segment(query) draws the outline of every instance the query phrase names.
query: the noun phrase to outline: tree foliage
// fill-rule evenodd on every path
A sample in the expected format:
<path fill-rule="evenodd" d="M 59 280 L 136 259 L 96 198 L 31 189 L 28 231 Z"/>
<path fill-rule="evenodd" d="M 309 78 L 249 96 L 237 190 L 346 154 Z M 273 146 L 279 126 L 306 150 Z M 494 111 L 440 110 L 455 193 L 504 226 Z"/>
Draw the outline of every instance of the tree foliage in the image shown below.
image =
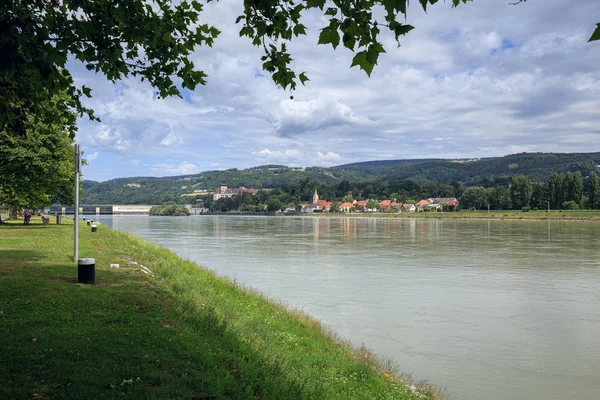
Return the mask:
<path fill-rule="evenodd" d="M 56 123 L 70 108 L 95 120 L 94 112 L 82 105 L 81 97 L 90 97 L 90 88 L 76 86 L 66 63 L 71 57 L 83 63 L 87 69 L 105 75 L 108 80 L 114 82 L 130 75 L 146 80 L 163 96 L 181 95 L 177 85 L 193 90 L 198 84 L 205 83 L 206 74 L 196 69 L 189 56 L 197 45 L 211 45 L 219 32 L 216 28 L 198 22 L 203 6 L 199 1 L 182 1 L 177 4 L 169 0 L 156 0 L 149 2 L 142 0 L 26 0 L 6 0 L 0 4 L 0 55 L 0 127 L 20 131 L 19 117 L 27 113 L 47 123 Z M 69 97 L 60 99 L 60 113 L 50 112 L 46 106 L 57 92 L 67 93 Z M 74 118 L 67 125 L 72 138 L 76 128 Z"/>
<path fill-rule="evenodd" d="M 76 85 L 67 65 L 69 59 L 77 59 L 89 70 L 104 75 L 111 83 L 131 75 L 148 81 L 161 97 L 181 95 L 181 88 L 193 90 L 197 85 L 206 83 L 206 74 L 197 68 L 189 58 L 197 46 L 213 44 L 220 32 L 215 27 L 201 21 L 203 2 L 196 0 L 173 1 L 169 0 L 4 0 L 0 5 L 0 129 L 24 134 L 26 115 L 33 116 L 48 125 L 69 116 L 64 123 L 73 138 L 76 128 L 76 121 L 68 111 L 75 109 L 79 115 L 87 114 L 91 119 L 97 119 L 92 111 L 82 104 L 82 98 L 92 96 L 89 87 Z M 294 36 L 306 35 L 307 27 L 301 23 L 302 14 L 311 9 L 317 9 L 327 18 L 327 24 L 320 31 L 318 44 L 329 45 L 336 49 L 340 44 L 355 53 L 350 67 L 358 66 L 370 76 L 384 49 L 382 35 L 384 31 L 393 36 L 400 45 L 399 38 L 415 28 L 406 22 L 408 0 L 244 0 L 242 13 L 235 22 L 241 25 L 239 35 L 247 37 L 264 51 L 262 68 L 271 74 L 275 83 L 285 88 L 295 89 L 298 81 L 302 84 L 309 80 L 305 73 L 296 73 L 290 66 L 293 60 L 287 46 Z M 54 95 L 60 92 L 68 94 L 53 109 L 48 106 Z M 418 0 L 424 10 L 439 0 Z M 589 40 L 600 40 L 600 23 Z M 472 0 L 451 0 L 452 7 Z"/>
<path fill-rule="evenodd" d="M 588 198 L 589 208 L 594 209 L 599 208 L 600 196 L 600 185 L 598 175 L 594 171 L 589 174 L 589 181 Z"/>
<path fill-rule="evenodd" d="M 158 216 L 189 216 L 189 211 L 185 206 L 172 204 L 173 205 L 167 205 L 153 206 L 149 211 L 149 215 Z"/>
<path fill-rule="evenodd" d="M 466 209 L 473 209 L 478 210 L 487 207 L 487 196 L 486 189 L 480 186 L 476 186 L 474 187 L 470 187 L 465 190 L 461 197 L 461 208 Z"/>
<path fill-rule="evenodd" d="M 510 189 L 511 198 L 512 204 L 515 209 L 520 209 L 529 205 L 531 199 L 532 193 L 532 184 L 530 178 L 524 175 L 517 175 L 513 177 Z"/>
<path fill-rule="evenodd" d="M 40 208 L 48 205 L 55 201 L 59 201 L 63 204 L 72 204 L 74 193 L 74 150 L 72 146 L 72 140 L 61 124 L 46 125 L 36 121 L 34 117 L 29 117 L 25 122 L 29 132 L 27 136 L 16 135 L 6 130 L 0 130 L 0 204 L 12 206 L 28 206 L 32 208 Z"/>

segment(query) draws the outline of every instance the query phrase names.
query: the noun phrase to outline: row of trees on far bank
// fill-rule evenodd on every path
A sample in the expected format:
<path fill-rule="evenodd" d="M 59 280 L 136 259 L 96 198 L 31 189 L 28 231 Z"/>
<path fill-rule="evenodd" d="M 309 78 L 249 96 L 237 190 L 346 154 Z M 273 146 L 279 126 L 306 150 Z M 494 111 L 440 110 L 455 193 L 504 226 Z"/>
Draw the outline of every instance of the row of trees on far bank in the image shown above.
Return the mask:
<path fill-rule="evenodd" d="M 481 186 L 470 187 L 465 190 L 460 199 L 462 209 L 484 209 L 488 207 L 493 210 L 516 209 L 522 209 L 526 211 L 532 209 L 565 209 L 569 210 L 582 209 L 600 209 L 600 187 L 598 175 L 593 171 L 585 180 L 580 171 L 574 173 L 568 172 L 564 174 L 553 173 L 545 183 L 532 182 L 529 177 L 522 175 L 515 175 L 508 187 L 499 187 L 485 188 Z"/>
<path fill-rule="evenodd" d="M 534 182 L 526 175 L 517 175 L 509 179 L 496 181 L 496 186 L 485 187 L 481 186 L 464 187 L 460 182 L 443 183 L 427 182 L 420 185 L 412 181 L 370 182 L 352 182 L 344 181 L 337 183 L 316 182 L 307 180 L 283 185 L 277 189 L 261 190 L 254 196 L 247 194 L 214 200 L 209 196 L 198 198 L 199 204 L 215 212 L 239 211 L 250 212 L 276 211 L 288 208 L 297 208 L 300 203 L 311 203 L 315 189 L 321 198 L 333 202 L 332 211 L 338 210 L 336 206 L 344 202 L 351 202 L 355 200 L 394 200 L 400 203 L 414 203 L 419 200 L 434 197 L 454 197 L 460 200 L 460 209 L 485 209 L 498 210 L 521 209 L 595 209 L 600 208 L 599 178 L 596 172 L 592 172 L 585 179 L 580 171 L 573 173 L 553 173 L 546 183 Z"/>

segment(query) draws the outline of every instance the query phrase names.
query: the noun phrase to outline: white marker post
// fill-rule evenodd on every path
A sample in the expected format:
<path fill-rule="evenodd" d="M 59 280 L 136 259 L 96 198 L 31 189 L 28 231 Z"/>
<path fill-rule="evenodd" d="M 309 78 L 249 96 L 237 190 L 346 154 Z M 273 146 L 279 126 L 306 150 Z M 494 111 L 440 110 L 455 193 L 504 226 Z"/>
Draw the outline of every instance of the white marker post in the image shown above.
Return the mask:
<path fill-rule="evenodd" d="M 74 263 L 78 263 L 78 230 L 79 208 L 79 185 L 80 163 L 80 149 L 78 144 L 74 144 L 75 152 L 75 195 L 74 218 Z"/>

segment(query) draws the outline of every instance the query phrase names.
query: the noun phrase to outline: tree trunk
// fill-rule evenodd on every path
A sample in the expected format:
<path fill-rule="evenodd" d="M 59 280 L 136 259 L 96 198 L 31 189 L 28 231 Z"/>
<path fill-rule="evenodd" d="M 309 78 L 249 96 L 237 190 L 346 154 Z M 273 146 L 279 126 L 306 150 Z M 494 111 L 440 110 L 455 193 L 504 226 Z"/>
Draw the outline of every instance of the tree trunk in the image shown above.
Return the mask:
<path fill-rule="evenodd" d="M 9 219 L 12 219 L 17 218 L 17 207 L 15 206 L 9 206 L 8 210 L 9 212 Z"/>

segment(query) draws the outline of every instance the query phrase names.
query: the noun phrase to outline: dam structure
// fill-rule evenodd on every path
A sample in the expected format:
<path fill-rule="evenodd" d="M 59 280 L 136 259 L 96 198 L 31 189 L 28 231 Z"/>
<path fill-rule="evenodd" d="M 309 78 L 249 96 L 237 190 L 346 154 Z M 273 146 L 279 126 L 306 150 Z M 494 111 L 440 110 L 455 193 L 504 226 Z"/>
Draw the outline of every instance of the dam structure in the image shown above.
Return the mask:
<path fill-rule="evenodd" d="M 83 215 L 149 215 L 149 212 L 152 205 L 80 205 L 79 209 L 79 213 Z M 50 206 L 48 210 L 49 214 L 74 214 L 74 206 L 64 206 L 59 204 L 55 204 Z"/>

